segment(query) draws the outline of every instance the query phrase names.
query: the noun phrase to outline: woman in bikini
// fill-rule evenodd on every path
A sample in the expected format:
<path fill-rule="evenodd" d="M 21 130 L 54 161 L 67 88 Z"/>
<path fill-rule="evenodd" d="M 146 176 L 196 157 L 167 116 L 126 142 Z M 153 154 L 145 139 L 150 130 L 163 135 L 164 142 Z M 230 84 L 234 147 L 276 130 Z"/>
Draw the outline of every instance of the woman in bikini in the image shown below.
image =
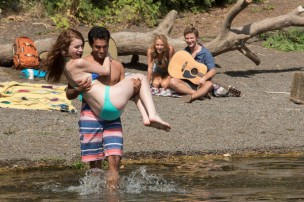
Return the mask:
<path fill-rule="evenodd" d="M 146 111 L 140 110 L 143 117 L 148 116 L 148 120 L 144 121 L 144 125 L 167 131 L 170 131 L 171 128 L 169 124 L 160 118 L 156 111 L 148 82 L 145 76 L 141 74 L 135 74 L 124 79 L 115 85 L 110 87 L 103 84 L 97 80 L 92 81 L 92 85 L 91 89 L 83 93 L 83 97 L 89 105 L 94 113 L 104 120 L 114 120 L 120 117 L 124 108 L 134 93 L 132 78 L 139 79 L 141 80 L 141 87 L 138 93 L 139 97 L 138 101 L 142 102 Z M 47 73 L 47 81 L 52 82 L 59 82 L 62 75 L 64 73 L 70 85 L 77 88 L 77 81 L 92 77 L 92 73 L 96 73 L 100 75 L 109 75 L 111 62 L 110 56 L 106 56 L 103 66 L 97 63 L 89 62 L 86 60 L 81 58 L 83 53 L 84 39 L 81 33 L 73 29 L 67 29 L 60 34 L 48 55 L 46 63 Z"/>
<path fill-rule="evenodd" d="M 169 86 L 170 78 L 171 78 L 169 74 L 168 73 L 168 68 L 169 60 L 171 59 L 175 52 L 174 48 L 168 44 L 166 36 L 161 34 L 162 35 L 156 35 L 151 46 L 147 51 L 148 72 L 147 76 L 149 84 L 151 82 L 153 87 L 158 88 L 163 87 L 161 88 L 167 89 Z"/>

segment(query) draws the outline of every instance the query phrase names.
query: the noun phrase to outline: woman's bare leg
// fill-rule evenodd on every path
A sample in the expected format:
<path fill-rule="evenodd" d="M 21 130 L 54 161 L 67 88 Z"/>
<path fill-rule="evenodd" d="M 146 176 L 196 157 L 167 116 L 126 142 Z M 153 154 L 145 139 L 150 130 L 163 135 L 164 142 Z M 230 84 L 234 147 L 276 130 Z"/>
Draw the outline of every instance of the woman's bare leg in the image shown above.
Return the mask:
<path fill-rule="evenodd" d="M 152 86 L 156 88 L 160 88 L 161 87 L 162 77 L 160 75 L 156 74 L 153 76 Z"/>
<path fill-rule="evenodd" d="M 129 76 L 111 88 L 114 90 L 110 91 L 111 96 L 111 100 L 112 102 L 117 108 L 122 109 L 124 108 L 128 101 L 133 95 L 133 84 L 131 78 L 139 78 L 141 81 L 141 87 L 139 93 L 140 100 L 143 105 L 144 106 L 138 109 L 141 113 L 143 118 L 148 115 L 150 123 L 151 124 L 147 125 L 144 120 L 145 125 L 168 131 L 171 129 L 170 125 L 166 122 L 161 119 L 157 113 L 155 107 L 152 97 L 149 84 L 147 80 L 146 76 L 145 76 L 141 74 L 137 74 Z M 115 98 L 119 98 L 120 99 L 115 99 Z"/>
<path fill-rule="evenodd" d="M 169 88 L 170 81 L 171 77 L 169 75 L 165 76 L 162 80 L 161 85 L 162 88 L 167 89 Z"/>
<path fill-rule="evenodd" d="M 164 130 L 169 131 L 170 131 L 171 127 L 168 123 L 162 120 L 157 113 L 155 107 L 152 97 L 152 96 L 149 83 L 148 82 L 146 76 L 145 76 L 141 74 L 137 74 L 133 76 L 140 78 L 141 82 L 141 87 L 139 92 L 140 100 L 144 106 L 148 115 L 150 122 L 149 126 Z"/>
<path fill-rule="evenodd" d="M 140 99 L 139 95 L 137 95 L 139 94 L 135 95 L 133 99 L 142 116 L 144 124 L 145 125 L 147 126 L 150 125 L 150 121 L 146 110 L 143 104 Z"/>

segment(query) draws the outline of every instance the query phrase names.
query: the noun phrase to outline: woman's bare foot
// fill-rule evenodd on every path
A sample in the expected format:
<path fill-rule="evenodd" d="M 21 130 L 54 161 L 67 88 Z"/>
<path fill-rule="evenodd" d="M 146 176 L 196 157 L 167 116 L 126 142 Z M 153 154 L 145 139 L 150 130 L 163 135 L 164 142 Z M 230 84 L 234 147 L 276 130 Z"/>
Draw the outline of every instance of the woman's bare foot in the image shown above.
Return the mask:
<path fill-rule="evenodd" d="M 166 130 L 164 131 L 169 132 L 171 130 L 171 126 L 166 122 L 161 119 L 157 114 L 156 116 L 152 117 L 149 118 L 150 124 L 145 126 L 152 127 L 153 127 L 157 129 Z"/>
<path fill-rule="evenodd" d="M 143 118 L 143 122 L 145 126 L 149 126 L 151 124 L 148 116 L 146 115 L 144 115 Z"/>

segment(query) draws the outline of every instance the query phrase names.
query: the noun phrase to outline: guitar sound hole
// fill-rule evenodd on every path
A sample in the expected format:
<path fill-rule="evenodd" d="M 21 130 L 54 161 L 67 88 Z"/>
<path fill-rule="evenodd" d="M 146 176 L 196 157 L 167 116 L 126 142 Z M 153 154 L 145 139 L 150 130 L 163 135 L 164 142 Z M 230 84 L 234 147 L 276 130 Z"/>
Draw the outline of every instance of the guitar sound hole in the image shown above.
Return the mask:
<path fill-rule="evenodd" d="M 198 69 L 194 68 L 192 69 L 191 70 L 191 74 L 193 75 L 197 75 L 198 73 Z"/>

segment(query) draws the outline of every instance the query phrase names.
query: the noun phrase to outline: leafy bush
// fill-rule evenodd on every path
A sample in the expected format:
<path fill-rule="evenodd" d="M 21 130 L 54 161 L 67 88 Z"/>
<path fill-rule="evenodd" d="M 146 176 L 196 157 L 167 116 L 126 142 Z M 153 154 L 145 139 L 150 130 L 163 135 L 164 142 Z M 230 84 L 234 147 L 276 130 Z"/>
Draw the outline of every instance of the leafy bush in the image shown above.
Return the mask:
<path fill-rule="evenodd" d="M 2 10 L 3 14 L 6 14 L 10 12 L 17 12 L 17 13 L 21 11 L 22 9 L 21 3 L 20 0 L 10 1 L 12 0 L 0 0 L 0 9 Z"/>
<path fill-rule="evenodd" d="M 293 29 L 285 30 L 281 30 L 269 33 L 263 34 L 260 37 L 264 39 L 263 46 L 269 48 L 274 48 L 283 51 L 304 51 L 304 29 L 302 28 L 291 28 Z"/>
<path fill-rule="evenodd" d="M 95 22 L 99 20 L 100 16 L 102 15 L 102 11 L 99 9 L 100 3 L 95 1 L 85 0 L 43 0 L 46 8 L 47 13 L 51 16 L 51 18 L 58 27 L 64 27 L 62 28 L 68 27 L 79 22 L 90 24 Z"/>
<path fill-rule="evenodd" d="M 0 13 L 4 15 L 2 16 L 7 16 L 13 14 L 24 14 L 27 16 L 35 17 L 38 18 L 45 17 L 45 8 L 41 0 L 0 0 Z"/>
<path fill-rule="evenodd" d="M 46 13 L 54 22 L 59 27 L 69 27 L 81 22 L 87 24 L 99 24 L 104 26 L 108 23 L 114 23 L 119 22 L 138 25 L 140 23 L 144 23 L 149 26 L 153 26 L 157 24 L 157 19 L 166 15 L 169 11 L 173 9 L 179 12 L 189 11 L 194 12 L 202 12 L 207 10 L 214 6 L 220 6 L 237 2 L 234 0 L 144 0 L 146 1 L 138 0 L 62 0 L 0 0 L 0 8 L 4 11 L 12 10 L 16 12 L 22 10 L 22 9 L 26 11 L 32 8 L 32 11 L 36 11 L 34 17 Z M 39 11 L 44 8 L 45 12 L 38 12 L 35 9 L 35 5 L 39 6 Z"/>
<path fill-rule="evenodd" d="M 146 1 L 138 0 L 117 0 L 112 2 L 112 5 L 107 9 L 110 9 L 110 12 L 105 16 L 104 20 L 109 21 L 123 22 L 129 24 L 133 24 L 137 25 L 141 22 L 143 22 L 149 26 L 152 26 L 156 24 L 157 19 L 160 15 L 159 11 L 160 3 L 161 2 L 153 2 L 153 0 L 144 0 Z M 115 19 L 113 17 L 114 15 Z"/>
<path fill-rule="evenodd" d="M 137 24 L 143 22 L 151 26 L 156 24 L 156 21 L 159 16 L 159 3 L 153 3 L 153 0 L 142 1 L 140 0 L 119 0 L 109 1 L 87 0 L 43 0 L 46 8 L 46 10 L 53 20 L 58 27 L 66 27 L 70 26 L 71 21 L 73 23 L 81 22 L 87 24 L 105 23 L 112 22 L 122 22 L 130 24 Z"/>

